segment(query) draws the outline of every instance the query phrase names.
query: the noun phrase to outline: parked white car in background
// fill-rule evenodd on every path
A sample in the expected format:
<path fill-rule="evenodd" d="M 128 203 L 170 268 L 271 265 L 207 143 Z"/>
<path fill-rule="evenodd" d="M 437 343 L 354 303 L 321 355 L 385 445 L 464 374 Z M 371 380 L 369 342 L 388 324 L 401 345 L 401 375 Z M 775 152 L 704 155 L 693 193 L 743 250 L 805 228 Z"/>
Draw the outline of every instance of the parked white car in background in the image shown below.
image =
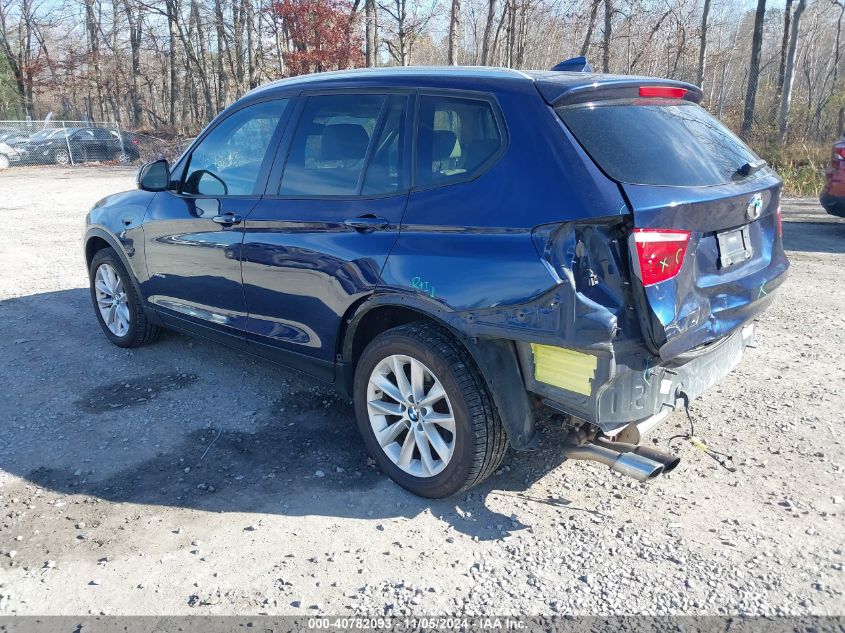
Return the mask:
<path fill-rule="evenodd" d="M 18 162 L 20 158 L 19 152 L 7 144 L 0 142 L 0 170 L 10 167 L 12 163 Z"/>

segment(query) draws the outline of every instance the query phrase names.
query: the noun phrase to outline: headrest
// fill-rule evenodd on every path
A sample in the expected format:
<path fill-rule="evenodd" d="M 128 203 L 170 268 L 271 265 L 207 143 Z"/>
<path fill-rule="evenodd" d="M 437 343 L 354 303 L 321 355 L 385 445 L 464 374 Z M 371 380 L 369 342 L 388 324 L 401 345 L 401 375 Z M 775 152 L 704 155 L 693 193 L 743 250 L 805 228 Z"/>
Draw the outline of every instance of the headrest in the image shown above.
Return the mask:
<path fill-rule="evenodd" d="M 322 137 L 320 155 L 322 161 L 335 161 L 358 160 L 364 158 L 369 144 L 369 137 L 363 126 L 356 124 L 329 124 L 324 127 Z"/>
<path fill-rule="evenodd" d="M 445 130 L 434 130 L 432 133 L 433 138 L 432 143 L 432 161 L 440 161 L 450 158 L 456 149 L 457 137 L 455 133 Z"/>

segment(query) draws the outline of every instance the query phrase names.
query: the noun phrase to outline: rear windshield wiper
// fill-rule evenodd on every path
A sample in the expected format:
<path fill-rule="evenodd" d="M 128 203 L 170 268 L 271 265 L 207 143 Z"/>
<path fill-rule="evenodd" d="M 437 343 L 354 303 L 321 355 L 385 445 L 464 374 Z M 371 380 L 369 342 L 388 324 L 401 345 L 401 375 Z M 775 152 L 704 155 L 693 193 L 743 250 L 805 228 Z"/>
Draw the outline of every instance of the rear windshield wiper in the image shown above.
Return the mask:
<path fill-rule="evenodd" d="M 748 176 L 756 172 L 761 169 L 767 165 L 766 161 L 762 159 L 751 161 L 745 163 L 736 170 L 736 173 L 742 176 Z"/>

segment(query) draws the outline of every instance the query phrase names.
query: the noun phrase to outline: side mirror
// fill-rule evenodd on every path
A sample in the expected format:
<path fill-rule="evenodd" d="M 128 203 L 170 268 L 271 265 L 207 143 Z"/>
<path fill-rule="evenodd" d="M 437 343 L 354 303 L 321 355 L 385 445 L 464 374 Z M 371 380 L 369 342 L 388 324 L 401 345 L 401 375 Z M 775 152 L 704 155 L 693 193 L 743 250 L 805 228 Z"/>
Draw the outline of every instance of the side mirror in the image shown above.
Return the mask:
<path fill-rule="evenodd" d="M 137 185 L 139 189 L 155 192 L 168 190 L 170 181 L 170 171 L 168 161 L 164 159 L 162 159 L 143 165 L 139 170 L 137 176 Z"/>

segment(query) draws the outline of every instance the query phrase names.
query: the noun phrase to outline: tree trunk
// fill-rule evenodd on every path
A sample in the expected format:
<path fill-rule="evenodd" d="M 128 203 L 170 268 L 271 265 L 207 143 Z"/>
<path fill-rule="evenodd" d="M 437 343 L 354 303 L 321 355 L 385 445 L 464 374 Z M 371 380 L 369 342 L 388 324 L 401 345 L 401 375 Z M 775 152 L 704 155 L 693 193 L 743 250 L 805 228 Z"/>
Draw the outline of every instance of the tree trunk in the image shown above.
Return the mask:
<path fill-rule="evenodd" d="M 365 52 L 367 67 L 377 67 L 377 35 L 376 12 L 376 7 L 375 0 L 365 0 L 365 19 L 366 23 L 365 28 L 366 33 Z"/>
<path fill-rule="evenodd" d="M 5 30 L 5 25 L 0 22 L 0 45 L 3 45 L 0 49 L 8 61 L 9 67 L 15 82 L 15 88 L 18 95 L 19 102 L 23 118 L 30 117 L 32 113 L 27 98 L 26 85 L 22 68 L 18 58 L 12 52 Z"/>
<path fill-rule="evenodd" d="M 604 22 L 602 71 L 604 73 L 610 73 L 610 52 L 612 33 L 612 23 L 613 9 L 612 0 L 604 0 Z"/>
<path fill-rule="evenodd" d="M 244 0 L 246 43 L 248 83 L 249 90 L 256 88 L 258 84 L 255 44 L 255 12 L 252 0 Z"/>
<path fill-rule="evenodd" d="M 177 114 L 180 101 L 180 90 L 177 63 L 178 45 L 177 18 L 177 0 L 166 0 L 166 8 L 169 33 L 169 51 L 168 55 L 169 71 L 169 98 L 170 102 L 168 122 L 170 126 L 179 129 L 181 122 Z"/>
<path fill-rule="evenodd" d="M 104 103 L 102 87 L 102 81 L 100 65 L 100 57 L 99 36 L 100 26 L 95 11 L 93 0 L 86 0 L 85 5 L 86 27 L 89 43 L 89 50 L 91 57 L 91 63 L 93 70 L 93 78 L 97 99 L 97 113 L 100 121 L 105 119 Z"/>
<path fill-rule="evenodd" d="M 583 44 L 580 51 L 580 55 L 583 57 L 587 56 L 592 37 L 593 32 L 597 16 L 598 8 L 601 0 L 593 0 L 587 30 Z"/>
<path fill-rule="evenodd" d="M 784 83 L 787 55 L 789 43 L 791 18 L 792 18 L 792 8 L 793 0 L 786 0 L 784 12 L 784 30 L 782 39 L 778 78 L 777 80 L 776 95 L 779 102 L 781 100 Z"/>
<path fill-rule="evenodd" d="M 779 138 L 781 145 L 785 145 L 787 138 L 788 123 L 791 97 L 794 79 L 794 71 L 800 20 L 802 14 L 806 7 L 806 0 L 799 0 L 794 15 L 791 26 L 791 31 L 785 68 L 783 87 L 780 105 L 779 128 Z"/>
<path fill-rule="evenodd" d="M 741 137 L 747 140 L 753 126 L 756 100 L 760 69 L 760 60 L 763 36 L 763 30 L 766 6 L 766 0 L 758 0 L 755 16 L 748 81 L 740 133 Z"/>
<path fill-rule="evenodd" d="M 698 87 L 703 87 L 705 73 L 706 63 L 707 37 L 708 19 L 710 10 L 711 0 L 704 0 L 701 28 L 698 65 L 697 80 Z"/>
<path fill-rule="evenodd" d="M 131 121 L 134 126 L 142 126 L 143 112 L 141 104 L 139 81 L 141 73 L 140 62 L 140 53 L 143 17 L 140 4 L 136 15 L 129 0 L 124 0 L 124 9 L 126 14 L 129 31 L 130 56 L 131 72 L 130 85 Z"/>
<path fill-rule="evenodd" d="M 192 0 L 191 5 L 192 16 L 195 23 L 196 33 L 199 49 L 199 55 L 197 56 L 192 52 L 190 53 L 197 71 L 203 91 L 203 95 L 205 112 L 203 117 L 200 117 L 200 123 L 203 124 L 211 120 L 216 114 L 213 104 L 212 89 L 209 79 L 206 67 L 206 62 L 208 55 L 205 43 L 205 33 L 200 11 L 199 0 Z M 189 41 L 183 42 L 187 52 L 191 50 Z"/>
<path fill-rule="evenodd" d="M 459 39 L 460 21 L 461 5 L 460 0 L 452 0 L 448 46 L 448 64 L 453 66 L 458 65 L 458 49 Z"/>
<path fill-rule="evenodd" d="M 216 106 L 218 111 L 224 107 L 228 97 L 228 76 L 225 70 L 224 63 L 224 50 L 228 52 L 229 48 L 226 39 L 224 24 L 224 19 L 222 5 L 222 0 L 215 0 L 214 7 L 217 50 L 216 59 L 217 85 L 217 101 Z"/>
<path fill-rule="evenodd" d="M 488 4 L 487 21 L 485 25 L 484 33 L 482 42 L 481 65 L 488 65 L 490 55 L 491 41 L 496 13 L 496 0 L 488 0 Z"/>

